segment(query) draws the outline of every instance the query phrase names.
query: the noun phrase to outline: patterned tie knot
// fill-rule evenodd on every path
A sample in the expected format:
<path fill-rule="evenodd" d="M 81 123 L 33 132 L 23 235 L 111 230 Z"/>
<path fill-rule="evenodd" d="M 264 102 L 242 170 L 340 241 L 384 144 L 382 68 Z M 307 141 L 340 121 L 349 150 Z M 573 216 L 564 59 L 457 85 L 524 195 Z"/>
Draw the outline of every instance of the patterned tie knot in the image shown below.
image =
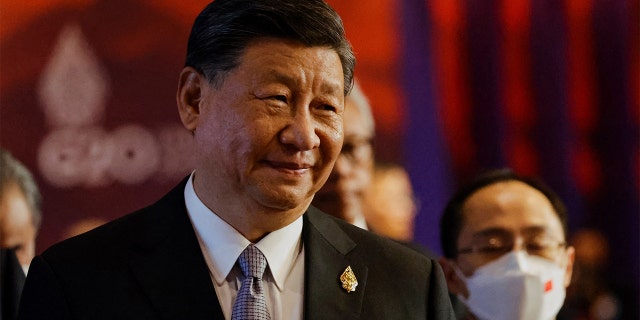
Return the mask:
<path fill-rule="evenodd" d="M 266 259 L 261 251 L 253 245 L 249 245 L 239 256 L 238 261 L 240 267 L 245 277 L 242 283 L 233 306 L 232 315 L 232 320 L 271 320 L 266 301 L 265 292 L 262 281 L 262 277 L 267 265 Z"/>
<path fill-rule="evenodd" d="M 245 277 L 251 277 L 261 279 L 266 268 L 267 264 L 266 258 L 262 252 L 255 246 L 251 244 L 241 253 L 238 259 L 239 264 L 242 271 Z"/>

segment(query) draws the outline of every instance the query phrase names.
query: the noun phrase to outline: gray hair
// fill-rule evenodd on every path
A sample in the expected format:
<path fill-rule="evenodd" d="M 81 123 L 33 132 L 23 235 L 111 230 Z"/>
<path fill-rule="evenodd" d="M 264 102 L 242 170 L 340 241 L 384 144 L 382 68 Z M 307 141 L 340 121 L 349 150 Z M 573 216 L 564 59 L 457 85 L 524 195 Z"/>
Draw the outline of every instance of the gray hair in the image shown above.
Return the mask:
<path fill-rule="evenodd" d="M 19 161 L 12 156 L 7 150 L 0 148 L 0 195 L 2 195 L 11 184 L 14 183 L 18 186 L 25 196 L 30 207 L 33 218 L 33 223 L 37 231 L 39 227 L 42 219 L 41 212 L 41 195 L 37 185 L 30 171 Z"/>
<path fill-rule="evenodd" d="M 368 99 L 363 92 L 358 82 L 354 80 L 353 86 L 351 91 L 346 99 L 352 101 L 354 105 L 358 108 L 367 128 L 372 135 L 376 134 L 375 133 L 375 122 L 371 107 Z"/>

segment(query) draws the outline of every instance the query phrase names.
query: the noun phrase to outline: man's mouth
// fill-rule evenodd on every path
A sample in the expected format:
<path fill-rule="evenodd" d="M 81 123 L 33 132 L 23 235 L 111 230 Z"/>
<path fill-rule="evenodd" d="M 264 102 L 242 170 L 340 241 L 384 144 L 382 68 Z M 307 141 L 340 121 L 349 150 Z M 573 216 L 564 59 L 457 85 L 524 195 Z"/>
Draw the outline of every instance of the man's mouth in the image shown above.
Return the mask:
<path fill-rule="evenodd" d="M 267 161 L 269 166 L 279 171 L 291 174 L 296 174 L 300 175 L 305 173 L 309 171 L 313 166 L 312 164 L 304 162 L 277 161 Z"/>

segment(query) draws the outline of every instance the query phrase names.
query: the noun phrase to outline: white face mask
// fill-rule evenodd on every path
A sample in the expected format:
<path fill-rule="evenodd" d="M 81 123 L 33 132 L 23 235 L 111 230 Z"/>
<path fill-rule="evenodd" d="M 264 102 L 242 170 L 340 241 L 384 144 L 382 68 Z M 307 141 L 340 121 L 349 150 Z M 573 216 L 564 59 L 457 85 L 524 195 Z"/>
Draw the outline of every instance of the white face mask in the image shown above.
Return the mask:
<path fill-rule="evenodd" d="M 476 317 L 483 320 L 547 320 L 554 319 L 563 304 L 565 297 L 565 289 L 564 284 L 565 270 L 551 261 L 535 256 L 529 256 L 523 251 L 509 253 L 477 269 L 471 277 L 466 278 L 460 274 L 461 278 L 465 281 L 469 294 L 469 298 L 459 297 Z"/>

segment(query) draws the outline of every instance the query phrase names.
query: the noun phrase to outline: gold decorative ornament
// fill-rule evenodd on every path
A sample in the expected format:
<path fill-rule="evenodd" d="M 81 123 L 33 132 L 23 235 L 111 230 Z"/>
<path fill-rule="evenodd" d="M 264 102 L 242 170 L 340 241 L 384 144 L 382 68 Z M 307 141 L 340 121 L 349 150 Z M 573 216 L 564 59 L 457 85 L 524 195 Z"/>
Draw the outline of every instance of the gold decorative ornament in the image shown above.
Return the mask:
<path fill-rule="evenodd" d="M 340 279 L 342 286 L 348 293 L 354 291 L 358 284 L 357 279 L 350 266 L 347 266 L 347 267 L 342 274 L 341 273 Z"/>

